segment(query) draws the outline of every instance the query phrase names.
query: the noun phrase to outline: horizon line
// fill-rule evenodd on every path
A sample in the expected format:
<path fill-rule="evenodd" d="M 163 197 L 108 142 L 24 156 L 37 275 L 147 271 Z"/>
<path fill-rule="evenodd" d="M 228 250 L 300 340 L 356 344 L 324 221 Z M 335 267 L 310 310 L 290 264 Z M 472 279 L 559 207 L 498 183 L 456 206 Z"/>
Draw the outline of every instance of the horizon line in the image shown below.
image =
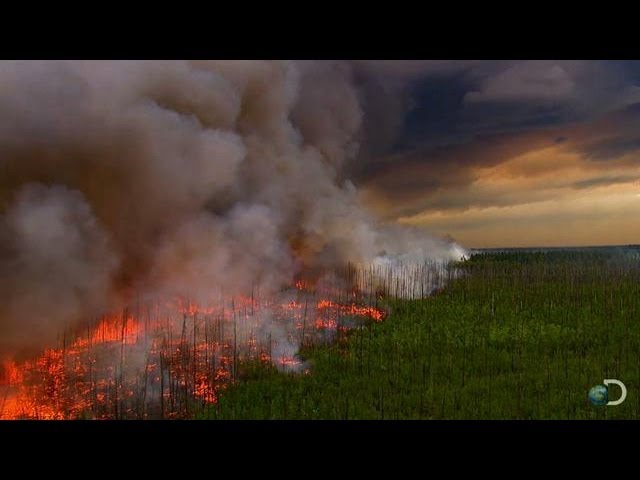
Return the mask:
<path fill-rule="evenodd" d="M 541 245 L 535 246 L 506 246 L 484 247 L 470 247 L 462 246 L 469 250 L 484 250 L 507 249 L 556 249 L 579 248 L 601 248 L 624 247 L 640 247 L 640 243 L 636 244 L 609 244 L 587 245 L 574 245 L 552 246 L 545 246 Z"/>

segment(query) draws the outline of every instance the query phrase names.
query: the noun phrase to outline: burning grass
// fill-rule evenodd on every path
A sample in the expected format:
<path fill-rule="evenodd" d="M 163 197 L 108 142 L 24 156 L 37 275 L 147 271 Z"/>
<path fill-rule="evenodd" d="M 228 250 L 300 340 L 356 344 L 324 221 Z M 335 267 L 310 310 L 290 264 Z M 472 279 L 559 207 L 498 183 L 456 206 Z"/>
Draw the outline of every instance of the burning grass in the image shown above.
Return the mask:
<path fill-rule="evenodd" d="M 83 327 L 64 332 L 60 346 L 44 350 L 37 358 L 18 363 L 10 359 L 4 360 L 0 382 L 0 419 L 117 419 L 190 418 L 218 401 L 220 394 L 230 385 L 241 379 L 251 365 L 270 365 L 280 371 L 309 373 L 310 365 L 297 355 L 299 346 L 310 347 L 338 340 L 350 331 L 384 319 L 385 313 L 378 303 L 381 297 L 363 293 L 364 284 L 352 279 L 355 287 L 344 289 L 337 286 L 342 283 L 325 281 L 322 285 L 298 280 L 293 288 L 277 298 L 244 297 L 238 296 L 204 307 L 180 298 L 166 304 L 156 303 L 136 306 L 117 315 L 108 315 Z M 363 282 L 367 275 L 359 275 Z"/>

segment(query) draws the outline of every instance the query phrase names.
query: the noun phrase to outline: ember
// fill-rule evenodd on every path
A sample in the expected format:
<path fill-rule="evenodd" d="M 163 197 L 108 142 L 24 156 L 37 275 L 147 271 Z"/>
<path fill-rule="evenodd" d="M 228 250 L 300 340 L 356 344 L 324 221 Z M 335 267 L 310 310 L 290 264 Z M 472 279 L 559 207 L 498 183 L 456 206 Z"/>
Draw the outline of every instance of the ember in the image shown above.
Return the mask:
<path fill-rule="evenodd" d="M 203 307 L 181 299 L 159 306 L 139 308 L 135 315 L 128 311 L 120 315 L 105 316 L 92 326 L 68 335 L 72 340 L 54 348 L 46 349 L 38 358 L 18 363 L 9 358 L 3 362 L 0 380 L 0 419 L 108 419 L 189 418 L 199 409 L 216 402 L 221 392 L 232 382 L 238 380 L 238 362 L 251 359 L 274 364 L 277 368 L 309 374 L 309 370 L 288 346 L 333 340 L 329 332 L 346 331 L 350 328 L 343 320 L 348 317 L 359 317 L 365 320 L 381 321 L 385 315 L 380 309 L 351 301 L 346 305 L 330 299 L 316 300 L 314 295 L 303 292 L 300 281 L 295 284 L 297 298 L 279 303 L 271 299 L 263 301 L 247 297 L 235 297 L 224 305 Z M 275 325 L 266 337 L 260 330 L 265 318 L 270 318 Z"/>

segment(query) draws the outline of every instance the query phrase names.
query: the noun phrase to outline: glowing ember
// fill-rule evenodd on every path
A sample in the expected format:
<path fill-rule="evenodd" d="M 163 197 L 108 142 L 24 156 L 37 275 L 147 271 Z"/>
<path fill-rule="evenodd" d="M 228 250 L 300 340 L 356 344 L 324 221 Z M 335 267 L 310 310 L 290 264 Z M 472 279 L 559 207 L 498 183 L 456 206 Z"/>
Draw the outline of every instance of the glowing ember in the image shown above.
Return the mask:
<path fill-rule="evenodd" d="M 236 297 L 220 305 L 203 307 L 182 299 L 169 302 L 162 308 L 157 305 L 132 313 L 105 316 L 92 326 L 75 331 L 63 345 L 47 349 L 37 358 L 20 363 L 7 358 L 0 366 L 0 419 L 66 419 L 187 418 L 208 404 L 215 404 L 222 390 L 238 379 L 238 362 L 252 359 L 308 374 L 301 360 L 294 355 L 276 349 L 285 346 L 327 341 L 326 332 L 345 331 L 349 329 L 342 319 L 360 317 L 378 322 L 385 317 L 381 309 L 352 302 L 346 305 L 329 299 L 317 300 L 304 290 L 306 285 L 298 280 L 295 285 L 299 298 L 278 304 L 271 300 L 260 301 L 252 297 Z M 265 317 L 275 324 L 274 331 L 289 331 L 276 339 L 260 330 Z"/>
<path fill-rule="evenodd" d="M 290 356 L 285 356 L 278 359 L 278 363 L 281 365 L 285 366 L 300 365 L 302 362 L 294 357 Z"/>
<path fill-rule="evenodd" d="M 384 320 L 384 312 L 376 307 L 359 306 L 354 303 L 350 305 L 339 305 L 329 300 L 321 300 L 317 305 L 318 310 L 330 309 L 332 308 L 337 310 L 344 315 L 363 316 L 368 317 L 377 322 Z"/>

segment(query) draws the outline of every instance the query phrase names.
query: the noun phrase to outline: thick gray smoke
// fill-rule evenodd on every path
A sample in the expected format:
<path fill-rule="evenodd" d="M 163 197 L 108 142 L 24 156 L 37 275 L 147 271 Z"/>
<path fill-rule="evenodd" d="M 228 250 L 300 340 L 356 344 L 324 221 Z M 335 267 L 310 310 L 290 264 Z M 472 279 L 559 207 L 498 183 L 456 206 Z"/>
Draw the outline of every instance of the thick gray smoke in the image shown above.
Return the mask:
<path fill-rule="evenodd" d="M 0 352 L 53 339 L 63 325 L 127 302 L 130 294 L 141 291 L 187 296 L 204 301 L 213 291 L 240 292 L 257 285 L 264 290 L 288 284 L 301 268 L 324 268 L 344 261 L 365 262 L 406 249 L 441 258 L 455 258 L 447 242 L 395 242 L 397 235 L 383 234 L 359 203 L 355 186 L 343 177 L 344 167 L 358 152 L 364 110 L 350 64 L 343 62 L 181 61 L 75 62 L 0 62 L 0 288 Z"/>
<path fill-rule="evenodd" d="M 89 309 L 99 312 L 105 308 L 111 277 L 118 262 L 108 243 L 108 237 L 91 212 L 90 207 L 79 192 L 69 190 L 63 186 L 45 187 L 41 185 L 28 184 L 21 189 L 4 217 L 0 228 L 3 236 L 3 245 L 7 250 L 2 260 L 2 274 L 0 284 L 3 301 L 0 312 L 2 320 L 0 333 L 4 342 L 17 340 L 25 344 L 39 343 L 47 330 L 41 327 L 46 324 L 61 325 Z"/>

